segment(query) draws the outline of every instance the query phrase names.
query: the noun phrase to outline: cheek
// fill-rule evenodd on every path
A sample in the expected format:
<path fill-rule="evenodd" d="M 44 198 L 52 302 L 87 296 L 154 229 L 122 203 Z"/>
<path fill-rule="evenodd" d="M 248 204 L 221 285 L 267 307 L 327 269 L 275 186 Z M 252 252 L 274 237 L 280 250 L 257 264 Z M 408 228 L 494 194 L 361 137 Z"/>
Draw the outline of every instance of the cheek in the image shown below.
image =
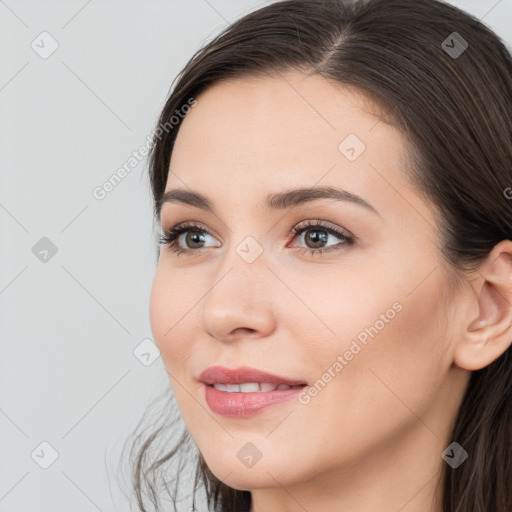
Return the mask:
<path fill-rule="evenodd" d="M 302 346 L 304 359 L 308 360 L 310 380 L 309 397 L 305 393 L 297 412 L 298 424 L 310 422 L 323 430 L 326 438 L 335 439 L 336 449 L 318 436 L 310 436 L 306 442 L 309 450 L 324 454 L 334 464 L 340 456 L 357 459 L 362 448 L 369 450 L 397 439 L 411 429 L 418 427 L 418 417 L 425 418 L 438 400 L 446 364 L 440 365 L 446 333 L 442 320 L 443 312 L 439 291 L 439 275 L 414 290 L 406 282 L 390 287 L 358 288 L 357 293 L 335 292 L 336 303 L 323 310 L 324 318 L 337 335 L 323 336 L 314 343 Z"/>
<path fill-rule="evenodd" d="M 423 256 L 406 251 L 404 246 L 403 251 L 381 252 L 379 259 L 363 269 L 354 269 L 335 285 L 329 285 L 330 295 L 324 302 L 327 306 L 324 317 L 341 342 L 339 349 L 350 350 L 354 340 L 362 347 L 357 359 L 368 359 L 368 363 L 395 368 L 399 360 L 407 364 L 408 369 L 413 363 L 421 366 L 431 366 L 438 363 L 443 346 L 443 338 L 446 334 L 445 312 L 448 305 L 443 303 L 442 288 L 446 285 L 440 268 L 435 269 L 436 255 L 426 251 Z M 357 352 L 357 347 L 352 351 Z"/>
<path fill-rule="evenodd" d="M 376 270 L 371 273 L 368 268 L 358 268 L 354 263 L 350 268 L 347 263 L 346 268 L 327 269 L 323 272 L 312 272 L 300 276 L 300 283 L 296 276 L 286 274 L 281 279 L 293 284 L 293 292 L 301 299 L 300 303 L 293 295 L 288 304 L 277 304 L 276 317 L 286 330 L 292 329 L 297 345 L 298 353 L 305 352 L 307 357 L 305 367 L 312 369 L 308 374 L 322 372 L 334 362 L 338 356 L 350 351 L 347 355 L 353 366 L 357 365 L 355 359 L 362 359 L 367 347 L 386 337 L 394 323 L 398 322 L 403 313 L 404 294 L 399 291 L 396 281 L 391 283 L 386 281 L 386 276 Z"/>
<path fill-rule="evenodd" d="M 150 295 L 149 310 L 150 324 L 154 340 L 160 351 L 165 367 L 170 371 L 181 368 L 179 362 L 189 357 L 191 344 L 187 336 L 193 316 L 193 309 L 198 300 L 198 294 L 194 292 L 190 285 L 184 287 L 179 284 L 185 281 L 177 276 L 165 274 L 161 269 L 157 269 L 153 282 Z"/>
<path fill-rule="evenodd" d="M 403 411 L 407 412 L 403 402 L 417 412 L 428 409 L 435 397 L 447 368 L 447 361 L 442 360 L 449 337 L 444 321 L 444 309 L 446 305 L 442 304 L 440 274 L 434 273 L 416 289 L 412 283 L 419 281 L 411 278 L 387 287 L 375 280 L 371 288 L 359 288 L 355 294 L 337 294 L 338 304 L 325 312 L 331 320 L 330 325 L 337 335 L 332 342 L 325 338 L 326 344 L 320 353 L 311 351 L 311 360 L 315 360 L 316 378 L 325 381 L 329 379 L 329 372 L 335 375 L 325 387 L 326 391 L 318 402 L 325 411 L 332 407 L 331 413 L 335 415 L 347 410 L 342 404 L 353 411 L 355 422 L 363 421 L 381 412 L 398 411 L 394 417 L 398 419 Z"/>
<path fill-rule="evenodd" d="M 408 256 L 400 259 L 398 254 L 379 253 L 379 260 L 358 269 L 355 263 L 351 268 L 340 269 L 339 279 L 326 278 L 318 273 L 302 280 L 301 287 L 293 288 L 317 318 L 310 314 L 303 314 L 295 328 L 294 338 L 305 342 L 302 347 L 311 370 L 308 374 L 318 378 L 329 369 L 337 375 L 344 373 L 347 377 L 341 385 L 346 389 L 353 389 L 357 386 L 377 388 L 384 386 L 370 370 L 381 371 L 400 387 L 407 385 L 406 380 L 427 383 L 432 372 L 438 374 L 446 369 L 438 364 L 446 347 L 444 340 L 447 335 L 444 319 L 447 304 L 443 304 L 442 288 L 445 282 L 439 268 L 433 271 L 436 261 L 428 252 L 423 258 L 403 252 Z M 311 333 L 314 326 L 318 333 L 316 337 Z M 284 319 L 287 311 L 280 311 Z M 339 363 L 338 356 L 342 356 L 343 362 Z"/>

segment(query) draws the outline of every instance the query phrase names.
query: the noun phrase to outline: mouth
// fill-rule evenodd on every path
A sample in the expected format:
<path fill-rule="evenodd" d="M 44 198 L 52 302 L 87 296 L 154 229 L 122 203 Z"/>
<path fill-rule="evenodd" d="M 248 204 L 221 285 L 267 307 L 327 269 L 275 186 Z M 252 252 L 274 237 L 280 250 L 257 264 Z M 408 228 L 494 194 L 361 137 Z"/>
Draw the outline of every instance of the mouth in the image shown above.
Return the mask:
<path fill-rule="evenodd" d="M 294 388 L 302 388 L 306 385 L 290 385 L 286 384 L 264 383 L 259 383 L 256 382 L 252 383 L 233 384 L 217 383 L 208 385 L 220 391 L 231 393 L 260 393 L 278 390 L 286 390 Z"/>
<path fill-rule="evenodd" d="M 277 375 L 247 367 L 241 367 L 237 369 L 231 369 L 219 366 L 213 366 L 202 372 L 199 378 L 203 385 L 203 391 L 206 402 L 212 412 L 225 416 L 239 418 L 250 417 L 263 412 L 272 406 L 283 404 L 297 395 L 301 390 L 307 386 L 306 382 Z"/>
<path fill-rule="evenodd" d="M 216 384 L 208 385 L 203 383 L 203 396 L 208 406 L 212 412 L 223 416 L 235 418 L 248 418 L 266 411 L 270 408 L 282 405 L 296 397 L 299 392 L 307 386 L 299 385 L 292 386 L 282 385 L 277 386 L 272 385 L 272 390 L 264 391 L 260 390 L 256 391 L 251 390 L 256 386 L 260 387 L 259 383 L 248 383 L 250 391 L 243 391 L 239 389 L 245 385 L 230 385 L 231 391 L 218 389 L 223 384 Z"/>
<path fill-rule="evenodd" d="M 285 385 L 290 387 L 307 385 L 306 381 L 288 378 L 257 369 L 244 366 L 234 369 L 227 368 L 222 366 L 212 366 L 203 371 L 197 379 L 207 385 L 220 385 L 229 386 L 222 391 L 234 392 L 241 391 L 241 392 L 272 391 L 271 386 L 276 386 Z M 228 387 L 232 385 L 242 386 L 241 390 Z M 260 389 L 255 389 L 257 384 Z"/>

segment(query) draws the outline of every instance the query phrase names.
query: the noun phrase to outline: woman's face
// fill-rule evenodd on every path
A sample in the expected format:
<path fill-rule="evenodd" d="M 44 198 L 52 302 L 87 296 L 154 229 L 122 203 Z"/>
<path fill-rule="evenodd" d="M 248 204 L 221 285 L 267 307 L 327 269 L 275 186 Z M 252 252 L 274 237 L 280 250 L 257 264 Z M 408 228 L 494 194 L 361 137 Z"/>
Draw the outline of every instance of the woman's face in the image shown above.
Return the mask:
<path fill-rule="evenodd" d="M 165 232 L 186 221 L 189 230 L 174 240 L 174 247 L 189 252 L 175 253 L 172 246 L 162 245 L 150 301 L 151 326 L 186 426 L 213 473 L 227 484 L 243 490 L 293 485 L 343 475 L 369 476 L 378 465 L 400 464 L 408 472 L 421 471 L 433 461 L 437 464 L 447 441 L 445 434 L 459 402 L 465 381 L 453 363 L 451 348 L 456 333 L 445 320 L 452 314 L 444 265 L 435 236 L 435 221 L 427 204 L 407 182 L 400 169 L 405 148 L 399 131 L 373 115 L 368 103 L 354 91 L 320 77 L 291 72 L 278 79 L 239 78 L 214 85 L 205 91 L 183 121 L 173 151 L 166 191 L 180 189 L 207 197 L 211 210 L 177 199 L 162 204 L 161 223 Z M 210 408 L 200 374 L 210 366 L 248 367 L 308 384 L 299 391 L 272 392 L 286 399 L 244 414 L 239 404 L 255 396 L 208 389 L 221 397 L 220 409 Z M 341 189 L 361 199 L 355 200 L 290 192 L 296 189 Z"/>

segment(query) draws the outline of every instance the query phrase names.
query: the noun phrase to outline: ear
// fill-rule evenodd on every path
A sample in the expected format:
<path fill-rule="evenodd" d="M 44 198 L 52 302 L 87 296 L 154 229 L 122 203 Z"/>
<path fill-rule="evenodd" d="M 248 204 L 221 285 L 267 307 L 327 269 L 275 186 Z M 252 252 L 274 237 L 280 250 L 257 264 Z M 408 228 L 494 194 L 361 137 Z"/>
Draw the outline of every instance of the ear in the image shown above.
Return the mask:
<path fill-rule="evenodd" d="M 462 338 L 456 345 L 454 353 L 454 363 L 461 368 L 472 371 L 484 368 L 500 357 L 512 343 L 512 242 L 504 239 L 495 246 L 477 272 L 477 278 L 478 287 L 475 291 L 475 307 L 478 311 L 478 316 L 471 318 Z"/>

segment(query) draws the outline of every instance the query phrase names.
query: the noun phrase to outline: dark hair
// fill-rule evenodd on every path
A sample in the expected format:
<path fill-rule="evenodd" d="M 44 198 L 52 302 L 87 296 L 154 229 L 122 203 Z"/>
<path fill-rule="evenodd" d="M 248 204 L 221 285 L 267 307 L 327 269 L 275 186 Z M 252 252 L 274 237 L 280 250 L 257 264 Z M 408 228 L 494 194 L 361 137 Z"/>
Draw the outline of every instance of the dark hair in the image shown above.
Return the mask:
<path fill-rule="evenodd" d="M 480 21 L 459 9 L 437 0 L 285 0 L 272 3 L 239 19 L 198 51 L 182 70 L 158 120 L 158 127 L 167 126 L 174 113 L 214 83 L 234 77 L 278 76 L 284 71 L 297 70 L 352 87 L 367 97 L 403 135 L 407 150 L 407 176 L 428 201 L 436 215 L 440 249 L 455 277 L 474 271 L 499 241 L 512 238 L 512 208 L 505 192 L 512 184 L 512 58 L 503 41 Z M 441 479 L 444 512 L 508 512 L 512 510 L 511 427 L 512 380 L 511 347 L 488 367 L 472 373 L 450 435 L 470 456 L 457 470 L 445 467 Z M 142 433 L 133 444 L 131 454 L 134 459 L 133 482 L 140 510 L 145 512 L 144 493 L 147 486 L 153 506 L 159 502 L 156 481 L 157 474 L 170 470 L 166 467 L 191 440 L 186 428 L 173 448 L 162 454 L 149 455 L 164 430 L 173 428 L 169 417 L 160 417 L 163 426 L 144 440 Z M 251 492 L 231 488 L 214 477 L 197 451 L 195 487 L 202 483 L 210 510 L 225 512 L 241 512 L 250 510 Z M 155 216 L 159 215 L 161 198 L 166 186 L 170 159 L 181 120 L 170 129 L 158 130 L 150 153 L 149 168 Z M 169 396 L 170 411 L 178 413 Z M 181 469 L 177 468 L 176 488 Z"/>

